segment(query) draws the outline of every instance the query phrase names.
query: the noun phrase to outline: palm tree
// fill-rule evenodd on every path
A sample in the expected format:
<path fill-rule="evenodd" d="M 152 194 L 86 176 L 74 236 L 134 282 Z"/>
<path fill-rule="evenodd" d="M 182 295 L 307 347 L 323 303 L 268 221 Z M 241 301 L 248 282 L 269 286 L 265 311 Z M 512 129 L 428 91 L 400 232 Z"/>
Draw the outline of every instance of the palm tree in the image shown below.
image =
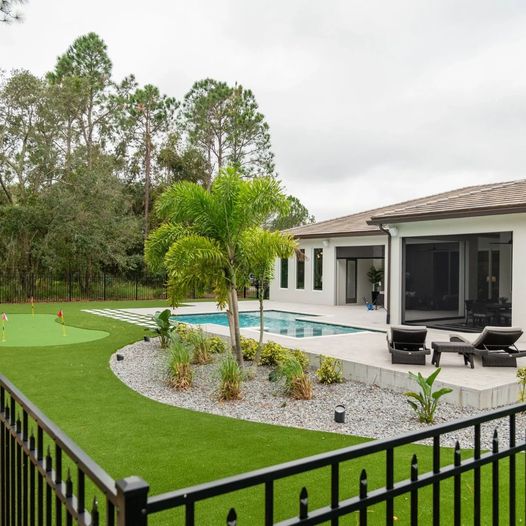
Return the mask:
<path fill-rule="evenodd" d="M 232 346 L 240 366 L 243 362 L 240 341 L 239 315 L 237 289 L 247 283 L 250 270 L 246 256 L 247 231 L 264 224 L 274 213 L 286 210 L 287 202 L 278 181 L 270 177 L 258 177 L 245 181 L 235 168 L 229 167 L 222 170 L 213 183 L 209 192 L 198 184 L 185 181 L 174 184 L 160 198 L 157 205 L 157 213 L 166 223 L 150 234 L 145 247 L 146 261 L 152 269 L 165 268 L 168 275 L 168 290 L 173 306 L 180 304 L 189 290 L 213 290 L 218 305 L 224 309 L 226 305 Z"/>
<path fill-rule="evenodd" d="M 265 290 L 273 276 L 274 266 L 276 258 L 287 258 L 293 255 L 297 247 L 297 243 L 292 236 L 276 231 L 269 231 L 260 227 L 256 227 L 247 231 L 244 236 L 242 246 L 242 250 L 246 260 L 248 268 L 253 275 L 257 282 L 259 305 L 260 329 L 258 349 L 254 360 L 254 364 L 258 364 L 260 357 L 263 343 L 264 323 L 264 298 Z"/>

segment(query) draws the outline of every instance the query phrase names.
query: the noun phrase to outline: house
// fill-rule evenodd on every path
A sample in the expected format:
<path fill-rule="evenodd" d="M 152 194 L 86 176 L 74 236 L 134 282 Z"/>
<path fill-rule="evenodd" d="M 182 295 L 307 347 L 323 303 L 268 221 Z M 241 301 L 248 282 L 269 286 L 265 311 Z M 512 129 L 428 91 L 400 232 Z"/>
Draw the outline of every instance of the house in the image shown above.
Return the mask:
<path fill-rule="evenodd" d="M 275 276 L 270 286 L 270 298 L 275 301 L 332 305 L 364 304 L 364 298 L 370 300 L 372 287 L 366 275 L 371 266 L 385 270 L 381 285 L 388 323 L 425 323 L 430 326 L 473 327 L 491 324 L 526 326 L 526 179 L 463 188 L 288 230 L 298 239 L 300 250 L 305 255 L 276 262 Z"/>

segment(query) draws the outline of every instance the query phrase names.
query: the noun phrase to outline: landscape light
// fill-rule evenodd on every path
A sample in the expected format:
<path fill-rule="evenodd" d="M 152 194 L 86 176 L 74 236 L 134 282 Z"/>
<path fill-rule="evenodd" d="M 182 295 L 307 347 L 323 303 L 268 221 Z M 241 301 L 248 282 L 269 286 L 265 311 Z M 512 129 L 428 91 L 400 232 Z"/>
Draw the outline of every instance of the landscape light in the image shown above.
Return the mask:
<path fill-rule="evenodd" d="M 335 408 L 335 412 L 334 419 L 336 423 L 345 423 L 345 406 L 343 405 L 337 405 Z"/>
<path fill-rule="evenodd" d="M 117 361 L 122 361 L 124 360 L 124 356 L 121 354 L 117 354 L 116 357 Z"/>

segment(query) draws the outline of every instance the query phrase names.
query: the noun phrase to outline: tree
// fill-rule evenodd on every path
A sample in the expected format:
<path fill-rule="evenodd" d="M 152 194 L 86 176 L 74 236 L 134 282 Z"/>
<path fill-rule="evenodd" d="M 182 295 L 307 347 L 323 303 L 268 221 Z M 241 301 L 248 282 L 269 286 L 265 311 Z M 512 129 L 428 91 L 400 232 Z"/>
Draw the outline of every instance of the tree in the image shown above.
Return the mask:
<path fill-rule="evenodd" d="M 261 176 L 274 175 L 274 156 L 271 150 L 269 127 L 259 109 L 253 93 L 239 85 L 232 86 L 209 78 L 195 83 L 189 92 L 185 95 L 179 117 L 182 128 L 186 133 L 189 143 L 202 151 L 208 163 L 208 175 L 205 187 L 210 188 L 214 176 L 226 165 L 234 166 L 246 176 L 263 175 Z"/>
<path fill-rule="evenodd" d="M 45 93 L 44 83 L 28 71 L 15 71 L 0 87 L 0 190 L 9 204 L 24 202 L 29 194 L 37 190 L 39 186 L 38 170 L 35 169 L 34 155 L 39 149 L 39 126 L 40 110 Z"/>
<path fill-rule="evenodd" d="M 228 306 L 227 310 L 232 346 L 239 364 L 244 364 L 241 350 L 237 288 L 246 285 L 250 271 L 246 255 L 247 231 L 264 224 L 271 215 L 283 209 L 287 203 L 278 181 L 271 177 L 257 177 L 250 180 L 244 180 L 238 170 L 228 166 L 220 172 L 208 191 L 198 184 L 184 181 L 175 184 L 159 198 L 157 212 L 165 223 L 150 235 L 146 243 L 145 252 L 146 262 L 155 270 L 164 267 L 168 274 L 170 296 L 173 305 L 177 306 L 184 298 L 190 288 L 213 290 L 219 306 Z"/>
<path fill-rule="evenodd" d="M 97 143 L 105 139 L 110 130 L 110 119 L 114 109 L 107 101 L 111 100 L 108 93 L 112 85 L 111 80 L 112 64 L 107 52 L 107 47 L 103 40 L 95 33 L 89 33 L 76 39 L 66 52 L 58 58 L 54 71 L 47 74 L 47 78 L 51 84 L 60 85 L 69 82 L 69 88 L 75 88 L 76 92 L 75 100 L 78 104 L 76 118 L 85 147 L 88 166 L 90 166 L 93 158 L 93 151 Z"/>
<path fill-rule="evenodd" d="M 297 243 L 292 236 L 286 235 L 278 231 L 269 231 L 260 227 L 245 231 L 241 245 L 247 264 L 257 283 L 259 306 L 260 325 L 259 344 L 254 362 L 256 365 L 259 361 L 262 349 L 264 328 L 264 296 L 266 288 L 273 277 L 274 266 L 276 258 L 288 258 L 294 254 L 297 247 Z"/>
<path fill-rule="evenodd" d="M 286 197 L 289 204 L 288 211 L 284 214 L 277 215 L 272 218 L 268 226 L 272 230 L 284 230 L 303 225 L 310 224 L 315 222 L 315 217 L 309 213 L 308 209 L 303 205 L 297 197 L 290 195 Z"/>
<path fill-rule="evenodd" d="M 144 234 L 146 239 L 149 232 L 150 191 L 152 175 L 152 160 L 155 156 L 155 152 L 158 137 L 168 132 L 173 124 L 174 114 L 177 104 L 174 98 L 162 95 L 157 87 L 149 84 L 141 88 L 137 88 L 127 97 L 119 99 L 123 114 L 123 126 L 130 130 L 130 136 L 137 146 L 138 153 L 142 159 L 144 170 Z"/>
<path fill-rule="evenodd" d="M 22 21 L 22 16 L 19 12 L 15 10 L 14 6 L 18 4 L 22 4 L 24 0 L 0 0 L 0 22 L 6 23 L 10 23 L 16 21 Z"/>
<path fill-rule="evenodd" d="M 198 183 L 204 186 L 208 179 L 208 164 L 201 150 L 191 145 L 183 145 L 180 137 L 177 133 L 172 133 L 167 136 L 166 142 L 162 145 L 158 155 L 158 162 L 160 166 L 165 169 L 167 173 L 166 182 L 169 184 L 184 180 Z"/>

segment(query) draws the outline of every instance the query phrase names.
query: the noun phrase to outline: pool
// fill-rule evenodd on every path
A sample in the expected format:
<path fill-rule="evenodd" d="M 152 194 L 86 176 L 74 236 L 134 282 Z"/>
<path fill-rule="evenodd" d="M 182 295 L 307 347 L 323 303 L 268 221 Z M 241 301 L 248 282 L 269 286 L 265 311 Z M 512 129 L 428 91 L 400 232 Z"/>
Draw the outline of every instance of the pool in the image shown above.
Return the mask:
<path fill-rule="evenodd" d="M 280 311 L 272 310 L 264 311 L 264 330 L 269 333 L 298 338 L 314 337 L 365 332 L 367 329 L 325 323 L 307 320 L 302 319 L 316 316 L 310 315 Z M 194 325 L 213 324 L 228 326 L 228 321 L 226 313 L 212 313 L 208 314 L 192 314 L 171 316 L 171 319 L 175 321 Z M 241 328 L 259 328 L 259 311 L 250 311 L 248 312 L 241 312 L 239 316 Z"/>

